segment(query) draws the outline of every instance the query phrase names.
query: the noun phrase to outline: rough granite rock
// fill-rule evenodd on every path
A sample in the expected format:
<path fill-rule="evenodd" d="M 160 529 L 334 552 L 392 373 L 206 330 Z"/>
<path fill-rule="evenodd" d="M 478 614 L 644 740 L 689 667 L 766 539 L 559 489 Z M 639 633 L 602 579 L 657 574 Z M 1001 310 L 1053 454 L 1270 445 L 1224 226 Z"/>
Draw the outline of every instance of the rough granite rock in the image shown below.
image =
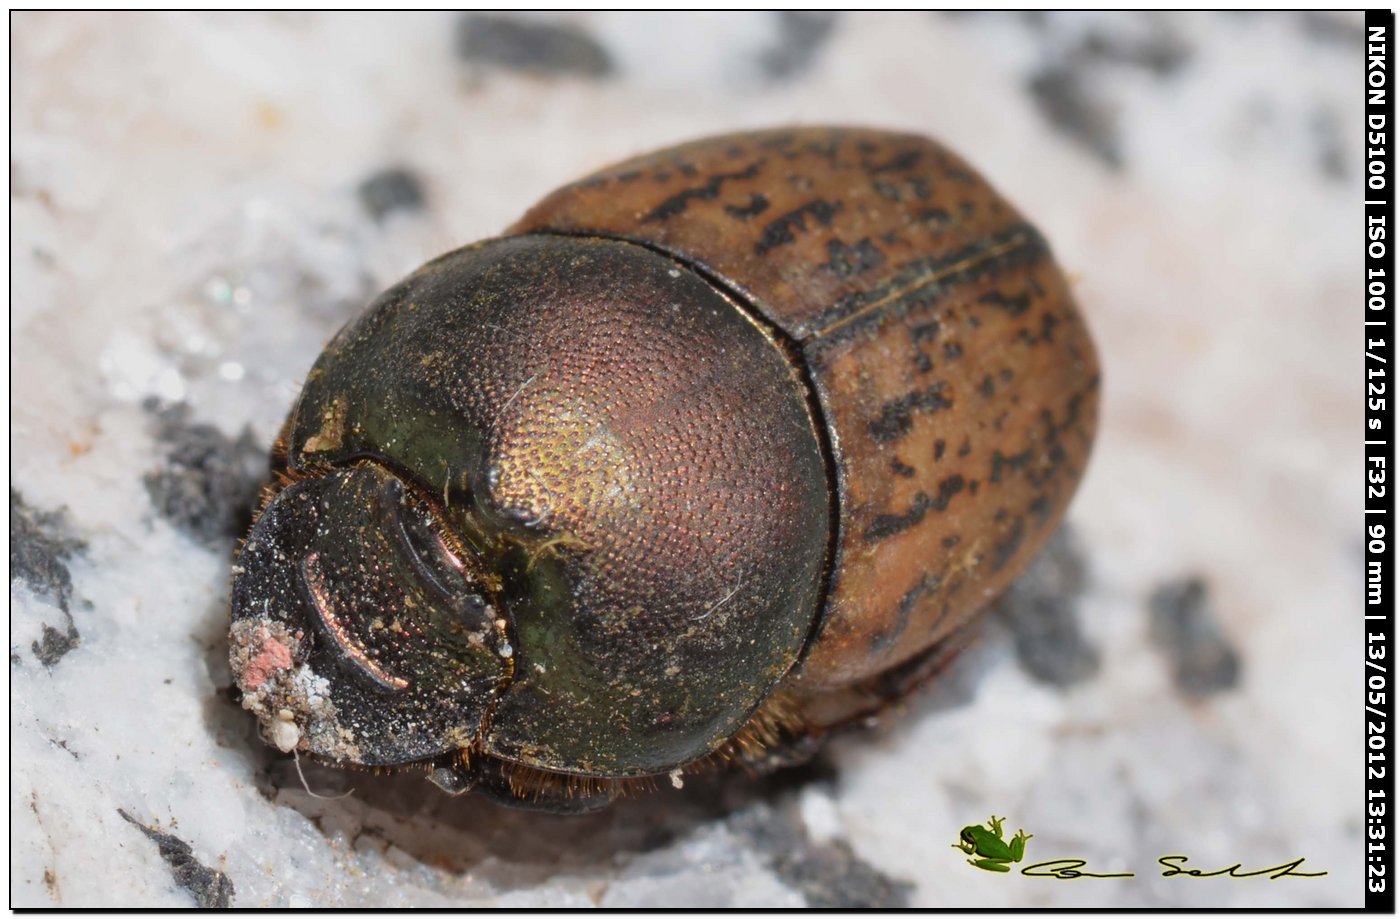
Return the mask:
<path fill-rule="evenodd" d="M 1337 304 L 1361 303 L 1355 208 L 1363 186 L 1357 13 L 783 13 L 510 13 L 14 13 L 11 49 L 11 906 L 190 908 L 194 896 L 242 907 L 588 908 L 882 906 L 966 908 L 1339 908 L 1361 904 L 1363 847 L 1356 697 L 1364 602 L 1355 543 L 1360 510 L 1354 337 L 1339 332 Z M 1005 608 L 932 684 L 870 727 L 834 738 L 817 773 L 695 778 L 575 819 L 508 810 L 470 795 L 447 797 L 417 773 L 341 772 L 281 755 L 237 702 L 228 660 L 228 565 L 274 440 L 318 352 L 373 296 L 433 256 L 497 233 L 547 191 L 616 159 L 677 141 L 740 128 L 829 120 L 934 134 L 971 160 L 1050 240 L 1093 329 L 1105 369 L 1102 434 L 1070 513 L 1074 542 L 1058 541 L 1002 602 Z M 1136 878 L 1070 883 L 978 871 L 953 846 L 959 829 L 995 813 L 1031 833 L 1033 858 L 1074 857 Z M 1218 882 L 1157 877 L 1156 857 L 1175 851 L 1204 866 L 1303 858 L 1325 877 Z M 831 247 L 834 264 L 857 271 L 870 255 L 855 238 Z M 1171 583 L 1155 633 L 1148 597 Z M 1210 591 L 1184 590 L 1184 572 Z"/>

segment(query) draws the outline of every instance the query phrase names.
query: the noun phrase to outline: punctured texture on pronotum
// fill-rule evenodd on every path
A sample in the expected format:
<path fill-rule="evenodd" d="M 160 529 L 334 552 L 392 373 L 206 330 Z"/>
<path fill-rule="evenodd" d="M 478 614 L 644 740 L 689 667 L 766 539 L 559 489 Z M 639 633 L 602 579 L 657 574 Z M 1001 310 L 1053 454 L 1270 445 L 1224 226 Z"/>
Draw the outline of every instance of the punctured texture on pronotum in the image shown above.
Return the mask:
<path fill-rule="evenodd" d="M 951 640 L 1049 537 L 1084 470 L 1094 433 L 1099 375 L 1093 344 L 1043 237 L 961 159 L 927 138 L 860 129 L 810 128 L 718 136 L 627 161 L 552 193 L 502 236 L 439 257 L 388 291 L 336 336 L 314 367 L 274 454 L 274 480 L 235 568 L 232 661 L 239 686 L 270 742 L 338 764 L 422 765 L 448 790 L 479 789 L 509 802 L 560 811 L 589 810 L 652 778 L 729 762 L 764 769 L 809 756 L 826 732 L 879 710 L 923 679 L 955 644 Z"/>

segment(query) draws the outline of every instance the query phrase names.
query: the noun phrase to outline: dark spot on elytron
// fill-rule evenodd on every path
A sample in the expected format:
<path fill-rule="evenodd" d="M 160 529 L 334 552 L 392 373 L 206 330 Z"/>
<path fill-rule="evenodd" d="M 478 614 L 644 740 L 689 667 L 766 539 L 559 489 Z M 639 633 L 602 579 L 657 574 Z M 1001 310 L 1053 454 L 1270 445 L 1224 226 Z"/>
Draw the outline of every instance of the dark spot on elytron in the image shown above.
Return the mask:
<path fill-rule="evenodd" d="M 942 584 L 942 579 L 935 574 L 925 574 L 918 583 L 904 594 L 898 604 L 896 620 L 889 630 L 880 632 L 872 636 L 871 647 L 874 652 L 881 652 L 892 646 L 901 636 L 907 628 L 912 612 L 923 598 L 936 592 Z M 937 631 L 938 622 L 928 627 L 930 633 Z"/>
<path fill-rule="evenodd" d="M 912 360 L 918 373 L 922 374 L 926 374 L 930 372 L 934 369 L 934 364 L 927 354 L 920 350 L 916 350 L 912 358 Z"/>
<path fill-rule="evenodd" d="M 846 245 L 838 239 L 829 240 L 827 244 L 828 261 L 821 267 L 841 279 L 847 279 L 880 266 L 885 263 L 885 256 L 867 236 L 853 245 Z"/>
<path fill-rule="evenodd" d="M 893 473 L 906 478 L 911 477 L 915 474 L 916 469 L 904 463 L 896 456 L 891 459 L 890 468 Z"/>
<path fill-rule="evenodd" d="M 952 399 L 946 394 L 948 387 L 944 381 L 937 381 L 925 389 L 908 393 L 883 405 L 878 418 L 868 423 L 868 428 L 875 441 L 885 443 L 900 439 L 911 430 L 913 415 L 924 413 L 935 413 L 953 406 Z"/>
<path fill-rule="evenodd" d="M 537 75 L 552 76 L 574 75 L 592 78 L 606 77 L 615 70 L 608 52 L 583 30 L 571 24 L 527 21 L 508 16 L 468 14 L 459 19 L 456 36 L 457 55 L 464 60 Z"/>
<path fill-rule="evenodd" d="M 373 174 L 361 182 L 357 190 L 357 195 L 362 205 L 377 222 L 395 212 L 415 212 L 423 208 L 425 197 L 421 183 L 415 174 L 406 168 L 394 166 L 383 169 Z"/>
<path fill-rule="evenodd" d="M 966 436 L 959 448 L 957 454 L 958 457 L 965 457 L 970 455 L 972 448 L 970 438 L 970 436 Z"/>
<path fill-rule="evenodd" d="M 254 503 L 266 473 L 266 453 L 255 442 L 250 429 L 246 428 L 235 441 L 211 425 L 192 421 L 188 405 L 178 404 L 163 407 L 151 399 L 143 405 L 153 416 L 157 441 L 166 448 L 163 463 L 142 478 L 155 510 L 169 522 L 206 545 L 217 547 L 250 529 Z"/>
<path fill-rule="evenodd" d="M 974 479 L 969 482 L 968 486 L 969 494 L 975 496 L 977 493 L 980 486 L 980 480 Z"/>
<path fill-rule="evenodd" d="M 895 185 L 883 179 L 877 179 L 872 182 L 872 188 L 883 197 L 890 201 L 899 202 L 903 200 L 902 190 Z"/>
<path fill-rule="evenodd" d="M 616 175 L 615 179 L 620 182 L 625 184 L 633 182 L 638 180 L 644 176 L 644 172 L 640 170 L 631 170 Z"/>
<path fill-rule="evenodd" d="M 954 496 L 965 488 L 965 481 L 963 477 L 955 474 L 946 478 L 939 483 L 937 496 L 931 497 L 923 491 L 917 493 L 908 510 L 899 514 L 878 514 L 862 535 L 866 542 L 874 542 L 896 534 L 920 523 L 930 510 L 940 512 L 946 509 Z"/>
<path fill-rule="evenodd" d="M 731 205 L 725 205 L 725 212 L 736 219 L 747 220 L 760 214 L 767 210 L 770 205 L 769 201 L 764 195 L 757 193 L 752 193 L 747 204 L 741 206 Z"/>
<path fill-rule="evenodd" d="M 1031 305 L 1030 295 L 1026 294 L 1015 296 L 1008 296 L 997 291 L 993 291 L 982 295 L 978 298 L 978 302 L 1003 311 L 1013 317 L 1017 317 L 1028 311 Z"/>
<path fill-rule="evenodd" d="M 944 548 L 953 548 L 961 542 L 960 535 L 953 535 L 944 537 L 941 542 Z"/>
<path fill-rule="evenodd" d="M 918 342 L 928 341 L 937 339 L 941 332 L 941 321 L 935 318 L 912 326 L 910 332 L 913 341 Z"/>
<path fill-rule="evenodd" d="M 1028 448 L 1013 454 L 1003 454 L 999 449 L 993 452 L 990 475 L 989 480 L 993 483 L 999 483 L 1007 472 L 1018 472 L 1026 468 L 1032 460 L 1034 453 L 1033 448 Z"/>
<path fill-rule="evenodd" d="M 808 907 L 824 909 L 897 909 L 907 907 L 914 885 L 892 878 L 857 856 L 845 840 L 816 843 L 810 838 L 798 807 L 790 799 L 776 806 L 761 802 L 736 814 L 729 819 L 729 828 L 739 839 L 744 839 L 782 882 L 803 896 Z"/>
<path fill-rule="evenodd" d="M 1064 420 L 1057 422 L 1052 412 L 1046 408 L 1039 416 L 1044 429 L 1041 437 L 1022 450 L 1012 454 L 1005 454 L 995 449 L 992 456 L 989 478 L 992 483 L 1000 482 L 1007 473 L 1024 473 L 1031 484 L 1038 487 L 1050 480 L 1064 463 L 1067 455 L 1059 439 L 1062 433 L 1075 430 L 1078 424 L 1084 395 L 1098 386 L 1096 378 L 1090 381 L 1084 392 L 1074 393 L 1067 402 Z M 1043 463 L 1033 463 L 1038 454 L 1046 458 Z"/>
<path fill-rule="evenodd" d="M 1060 324 L 1061 320 L 1057 315 L 1047 312 L 1042 315 L 1039 334 L 1033 334 L 1025 328 L 1019 329 L 1016 336 L 1017 340 L 1022 342 L 1031 347 L 1043 343 L 1049 343 L 1053 341 L 1055 328 Z"/>
<path fill-rule="evenodd" d="M 1052 536 L 1043 551 L 1010 586 L 990 614 L 1011 628 L 1019 664 L 1030 676 L 1048 685 L 1065 687 L 1095 676 L 1100 667 L 1100 654 L 1084 637 L 1079 624 L 1078 605 L 1088 583 L 1086 562 L 1072 531 L 1065 524 Z"/>
<path fill-rule="evenodd" d="M 1208 601 L 1206 586 L 1201 578 L 1192 576 L 1170 581 L 1158 587 L 1149 598 L 1150 634 L 1153 641 L 1171 660 L 1176 687 L 1185 695 L 1201 698 L 1232 689 L 1238 685 L 1241 672 L 1241 661 L 1238 653 L 1220 628 Z"/>
<path fill-rule="evenodd" d="M 779 246 L 789 244 L 795 241 L 795 232 L 807 232 L 807 223 L 806 218 L 809 214 L 816 222 L 823 226 L 829 226 L 836 215 L 842 208 L 842 202 L 833 202 L 817 199 L 792 210 L 776 218 L 765 227 L 754 249 L 755 254 L 761 256 Z"/>
<path fill-rule="evenodd" d="M 945 453 L 946 447 L 946 441 L 943 439 L 936 439 L 934 446 L 934 451 L 933 456 L 935 461 L 940 461 Z"/>
<path fill-rule="evenodd" d="M 984 397 L 990 398 L 995 392 L 995 383 L 992 375 L 985 375 L 978 388 L 979 393 Z"/>
<path fill-rule="evenodd" d="M 950 224 L 952 218 L 944 208 L 924 208 L 915 212 L 914 217 L 917 221 L 933 228 L 943 228 Z"/>
<path fill-rule="evenodd" d="M 1081 69 L 1059 61 L 1041 70 L 1030 79 L 1027 88 L 1042 114 L 1055 129 L 1093 154 L 1112 169 L 1120 169 L 1123 164 L 1115 117 L 1108 105 L 1092 90 Z"/>
<path fill-rule="evenodd" d="M 64 621 L 58 629 L 43 622 L 40 638 L 30 644 L 37 659 L 46 667 L 52 667 L 81 641 L 70 611 L 72 579 L 66 562 L 87 547 L 83 541 L 70 535 L 71 525 L 65 512 L 40 511 L 27 505 L 18 491 L 10 489 L 10 559 L 11 581 L 20 580 L 38 595 L 52 601 L 58 606 Z"/>
<path fill-rule="evenodd" d="M 120 816 L 139 830 L 157 845 L 159 853 L 169 867 L 176 884 L 192 895 L 198 908 L 205 909 L 225 909 L 230 908 L 235 892 L 233 883 L 225 873 L 205 866 L 195 858 L 191 846 L 174 835 L 146 826 L 123 810 L 117 809 Z"/>
<path fill-rule="evenodd" d="M 807 153 L 827 160 L 830 165 L 834 166 L 838 165 L 842 141 L 838 137 L 830 140 L 813 140 L 808 142 L 803 149 Z"/>
<path fill-rule="evenodd" d="M 947 342 L 944 346 L 944 355 L 947 360 L 957 360 L 963 353 L 963 348 L 958 342 Z"/>
<path fill-rule="evenodd" d="M 920 149 L 911 149 L 897 153 L 883 163 L 862 163 L 868 173 L 874 175 L 888 172 L 905 171 L 915 168 L 922 159 L 923 153 Z"/>
<path fill-rule="evenodd" d="M 663 201 L 641 219 L 643 223 L 647 223 L 667 220 L 686 211 L 691 201 L 698 200 L 711 200 L 717 198 L 725 182 L 733 180 L 743 180 L 757 177 L 764 164 L 765 160 L 759 160 L 749 165 L 746 169 L 728 173 L 715 173 L 701 186 L 683 190 Z"/>
<path fill-rule="evenodd" d="M 779 34 L 776 44 L 760 53 L 759 65 L 770 80 L 780 81 L 792 78 L 807 70 L 815 61 L 819 51 L 831 39 L 837 20 L 837 15 L 831 11 L 793 11 L 776 12 Z"/>

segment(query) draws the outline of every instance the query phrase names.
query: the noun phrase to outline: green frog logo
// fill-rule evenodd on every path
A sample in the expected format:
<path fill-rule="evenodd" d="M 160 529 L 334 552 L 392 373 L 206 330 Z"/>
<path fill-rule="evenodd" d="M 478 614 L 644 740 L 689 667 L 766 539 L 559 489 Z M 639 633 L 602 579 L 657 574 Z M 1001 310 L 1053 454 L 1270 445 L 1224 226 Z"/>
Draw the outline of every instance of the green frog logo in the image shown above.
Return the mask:
<path fill-rule="evenodd" d="M 952 846 L 973 857 L 968 860 L 970 864 L 987 871 L 1008 873 L 1012 863 L 1020 862 L 1024 856 L 1026 841 L 1033 837 L 1020 829 L 1009 842 L 1004 839 L 1003 825 L 1004 819 L 993 815 L 988 822 L 988 829 L 978 825 L 965 826 L 959 833 L 960 841 Z"/>

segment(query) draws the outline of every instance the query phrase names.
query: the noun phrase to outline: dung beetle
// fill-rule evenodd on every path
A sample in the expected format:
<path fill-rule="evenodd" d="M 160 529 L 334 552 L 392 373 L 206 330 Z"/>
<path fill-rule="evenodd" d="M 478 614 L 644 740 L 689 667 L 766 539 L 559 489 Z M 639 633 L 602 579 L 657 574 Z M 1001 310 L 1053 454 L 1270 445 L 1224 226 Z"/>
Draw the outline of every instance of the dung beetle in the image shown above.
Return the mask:
<path fill-rule="evenodd" d="M 271 744 L 334 764 L 422 768 L 447 791 L 479 790 L 508 803 L 558 812 L 592 811 L 631 789 L 721 765 L 763 771 L 806 759 L 832 730 L 867 719 L 920 684 L 958 646 L 965 627 L 1034 555 L 1056 526 L 1085 468 L 1095 431 L 1099 377 L 1094 345 L 1044 238 L 957 155 L 924 137 L 862 129 L 804 128 L 724 135 L 633 158 L 552 193 L 501 236 L 440 256 L 382 294 L 321 353 L 273 450 L 271 479 L 234 567 L 230 661 L 240 691 Z"/>

